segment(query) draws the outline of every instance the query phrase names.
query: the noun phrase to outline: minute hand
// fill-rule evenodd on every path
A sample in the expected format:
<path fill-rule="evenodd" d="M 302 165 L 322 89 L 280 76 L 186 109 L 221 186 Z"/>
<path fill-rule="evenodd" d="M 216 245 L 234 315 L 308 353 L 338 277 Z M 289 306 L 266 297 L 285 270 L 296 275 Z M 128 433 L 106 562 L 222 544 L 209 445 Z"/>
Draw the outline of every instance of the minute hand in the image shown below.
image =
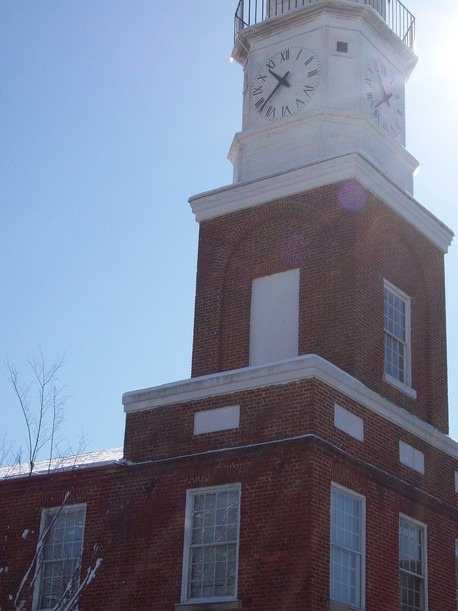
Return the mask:
<path fill-rule="evenodd" d="M 277 84 L 261 106 L 260 111 L 262 111 L 263 110 L 265 106 L 274 95 L 278 89 L 282 86 L 284 80 L 287 84 L 286 78 L 289 74 L 289 70 L 284 76 Z"/>

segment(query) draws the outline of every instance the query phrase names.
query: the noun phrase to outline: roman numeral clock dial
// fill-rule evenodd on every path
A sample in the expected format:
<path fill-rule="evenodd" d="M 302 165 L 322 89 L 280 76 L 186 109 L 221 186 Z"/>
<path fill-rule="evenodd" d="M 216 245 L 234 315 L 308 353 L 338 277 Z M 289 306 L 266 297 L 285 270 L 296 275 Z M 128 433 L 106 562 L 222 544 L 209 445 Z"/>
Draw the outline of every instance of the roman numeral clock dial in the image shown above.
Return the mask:
<path fill-rule="evenodd" d="M 251 103 L 255 111 L 261 118 L 272 121 L 286 119 L 302 112 L 310 101 L 318 88 L 320 76 L 320 65 L 317 55 L 312 51 L 304 47 L 297 46 L 284 48 L 262 63 L 253 79 L 251 87 Z"/>
<path fill-rule="evenodd" d="M 364 75 L 365 95 L 370 117 L 375 124 L 392 138 L 396 139 L 403 133 L 404 123 L 404 103 L 402 78 L 398 75 L 386 65 L 376 61 L 369 63 Z"/>

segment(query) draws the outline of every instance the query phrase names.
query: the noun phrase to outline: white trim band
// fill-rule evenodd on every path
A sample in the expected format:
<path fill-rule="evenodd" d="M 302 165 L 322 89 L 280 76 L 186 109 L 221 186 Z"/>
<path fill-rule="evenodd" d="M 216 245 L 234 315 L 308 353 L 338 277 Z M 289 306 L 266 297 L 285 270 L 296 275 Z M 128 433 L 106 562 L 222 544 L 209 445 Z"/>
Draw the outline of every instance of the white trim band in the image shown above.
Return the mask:
<path fill-rule="evenodd" d="M 348 180 L 355 180 L 381 199 L 397 213 L 410 223 L 445 253 L 453 238 L 453 232 L 411 196 L 398 188 L 369 162 L 357 153 L 351 153 L 317 162 L 266 177 L 227 186 L 191 197 L 189 202 L 196 219 L 199 223 L 219 216 L 283 198 L 307 192 L 313 189 Z"/>
<path fill-rule="evenodd" d="M 142 390 L 128 392 L 123 395 L 124 410 L 127 414 L 185 402 L 193 401 L 280 384 L 284 384 L 302 379 L 317 379 L 359 403 L 375 413 L 458 460 L 458 443 L 429 424 L 371 390 L 358 380 L 321 357 L 310 354 L 271 364 L 227 371 L 189 379 Z"/>

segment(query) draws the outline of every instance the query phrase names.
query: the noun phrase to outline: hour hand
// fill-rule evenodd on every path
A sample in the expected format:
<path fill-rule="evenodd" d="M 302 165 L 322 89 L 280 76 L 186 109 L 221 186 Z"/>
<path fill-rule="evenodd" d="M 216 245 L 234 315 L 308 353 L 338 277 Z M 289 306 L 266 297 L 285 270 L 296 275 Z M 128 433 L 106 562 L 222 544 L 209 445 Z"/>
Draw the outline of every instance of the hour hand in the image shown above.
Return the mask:
<path fill-rule="evenodd" d="M 266 105 L 274 95 L 281 86 L 283 84 L 281 80 L 279 80 L 274 88 L 267 98 L 263 103 L 260 109 L 260 111 L 262 111 Z M 282 80 L 283 80 L 287 83 L 286 79 L 289 74 L 289 70 L 284 76 Z"/>
<path fill-rule="evenodd" d="M 393 94 L 391 93 L 387 94 L 385 93 L 382 99 L 375 105 L 374 109 L 376 108 L 385 102 L 386 102 L 389 107 L 390 105 L 389 101 Z"/>
<path fill-rule="evenodd" d="M 270 69 L 269 68 L 269 73 L 282 85 L 289 87 L 290 87 L 290 85 L 286 79 L 289 73 L 289 71 L 282 77 Z"/>

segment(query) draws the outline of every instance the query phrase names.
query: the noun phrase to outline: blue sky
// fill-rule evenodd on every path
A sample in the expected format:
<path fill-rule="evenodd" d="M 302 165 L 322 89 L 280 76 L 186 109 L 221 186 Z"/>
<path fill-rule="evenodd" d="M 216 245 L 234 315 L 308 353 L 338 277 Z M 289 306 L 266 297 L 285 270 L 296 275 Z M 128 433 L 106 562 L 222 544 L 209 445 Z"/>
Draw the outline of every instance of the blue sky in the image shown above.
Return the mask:
<path fill-rule="evenodd" d="M 227 155 L 234 134 L 241 126 L 242 68 L 230 61 L 235 0 L 2 0 L 0 7 L 0 275 L 3 291 L 0 308 L 0 394 L 3 406 L 2 433 L 19 446 L 24 428 L 2 364 L 7 358 L 25 373 L 27 356 L 42 350 L 49 360 L 65 354 L 61 380 L 70 395 L 62 435 L 76 447 L 81 430 L 86 434 L 88 450 L 122 446 L 124 422 L 121 393 L 189 377 L 190 368 L 198 228 L 187 202 L 189 196 L 233 182 Z M 454 230 L 458 230 L 458 205 L 455 186 L 456 163 L 458 78 L 455 53 L 458 10 L 452 0 L 435 5 L 425 0 L 410 1 L 405 3 L 416 16 L 418 65 L 407 86 L 407 148 L 422 164 L 415 182 L 415 197 Z M 449 382 L 452 435 L 458 439 L 458 316 L 458 247 L 454 244 L 446 258 L 448 311 Z"/>

